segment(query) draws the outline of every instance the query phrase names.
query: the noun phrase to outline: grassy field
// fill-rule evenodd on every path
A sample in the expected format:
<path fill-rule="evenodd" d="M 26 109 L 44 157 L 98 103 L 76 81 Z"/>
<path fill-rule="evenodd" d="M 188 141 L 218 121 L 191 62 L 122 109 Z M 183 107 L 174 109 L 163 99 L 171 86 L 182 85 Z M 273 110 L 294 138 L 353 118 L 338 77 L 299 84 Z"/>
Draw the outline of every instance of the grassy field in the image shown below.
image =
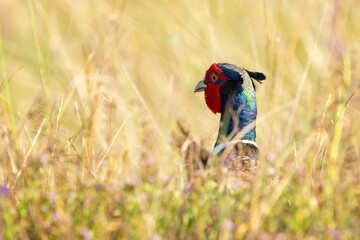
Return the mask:
<path fill-rule="evenodd" d="M 84 0 L 80 1 L 60 0 L 0 0 L 0 239 L 310 239 L 360 239 L 360 27 L 360 6 L 356 0 L 333 1 L 204 1 Z M 190 195 L 184 192 L 186 175 L 180 148 L 173 140 L 182 136 L 175 122 L 179 122 L 190 131 L 190 138 L 203 143 L 210 151 L 215 141 L 219 118 L 206 107 L 202 94 L 193 94 L 194 85 L 203 78 L 205 71 L 213 62 L 230 62 L 251 70 L 263 72 L 268 77 L 263 85 L 257 87 L 258 114 L 257 141 L 261 151 L 260 173 L 254 183 L 236 182 L 220 186 L 205 177 L 198 179 Z"/>

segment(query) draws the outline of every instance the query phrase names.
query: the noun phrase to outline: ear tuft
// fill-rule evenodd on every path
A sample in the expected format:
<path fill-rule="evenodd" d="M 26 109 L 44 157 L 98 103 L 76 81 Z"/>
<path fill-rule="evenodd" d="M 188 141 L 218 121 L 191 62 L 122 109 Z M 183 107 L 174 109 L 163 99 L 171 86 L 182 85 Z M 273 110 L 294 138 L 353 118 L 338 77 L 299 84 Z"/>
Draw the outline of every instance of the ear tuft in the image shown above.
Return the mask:
<path fill-rule="evenodd" d="M 266 77 L 263 73 L 259 72 L 252 72 L 245 69 L 251 78 L 255 79 L 256 80 L 260 83 L 262 83 L 261 81 L 265 80 L 266 78 Z"/>

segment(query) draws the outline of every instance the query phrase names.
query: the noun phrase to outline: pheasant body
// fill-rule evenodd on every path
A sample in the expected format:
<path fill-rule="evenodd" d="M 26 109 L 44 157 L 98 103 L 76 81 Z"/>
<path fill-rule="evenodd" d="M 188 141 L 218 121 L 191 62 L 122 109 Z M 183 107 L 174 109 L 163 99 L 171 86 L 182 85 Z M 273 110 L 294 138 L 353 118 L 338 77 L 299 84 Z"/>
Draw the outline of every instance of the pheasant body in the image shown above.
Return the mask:
<path fill-rule="evenodd" d="M 242 172 L 256 168 L 258 151 L 256 143 L 256 138 L 255 123 L 257 111 L 255 85 L 251 78 L 260 82 L 266 78 L 264 74 L 256 72 L 251 72 L 245 69 L 232 64 L 224 63 L 213 63 L 207 71 L 203 80 L 199 82 L 195 88 L 195 92 L 201 91 L 205 91 L 205 101 L 210 110 L 215 113 L 221 113 L 219 130 L 217 139 L 214 148 L 213 153 L 224 152 L 225 156 L 223 163 L 231 172 Z M 225 147 L 231 149 L 226 151 Z"/>

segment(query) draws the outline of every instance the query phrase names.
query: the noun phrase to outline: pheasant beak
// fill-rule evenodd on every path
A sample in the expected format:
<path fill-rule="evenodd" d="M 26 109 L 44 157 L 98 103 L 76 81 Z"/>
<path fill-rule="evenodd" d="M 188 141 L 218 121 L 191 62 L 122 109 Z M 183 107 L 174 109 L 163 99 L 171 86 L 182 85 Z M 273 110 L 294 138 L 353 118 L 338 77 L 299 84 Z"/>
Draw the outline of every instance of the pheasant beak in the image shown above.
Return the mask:
<path fill-rule="evenodd" d="M 207 86 L 204 81 L 205 79 L 205 78 L 202 80 L 195 86 L 194 93 L 196 92 L 200 92 L 205 90 Z"/>

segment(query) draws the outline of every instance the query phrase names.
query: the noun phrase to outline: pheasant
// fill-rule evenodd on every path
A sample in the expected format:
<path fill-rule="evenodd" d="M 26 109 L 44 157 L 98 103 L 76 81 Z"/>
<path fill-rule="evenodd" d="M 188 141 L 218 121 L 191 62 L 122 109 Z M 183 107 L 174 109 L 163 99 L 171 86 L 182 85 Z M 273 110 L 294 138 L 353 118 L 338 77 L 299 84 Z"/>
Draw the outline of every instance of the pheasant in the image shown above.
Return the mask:
<path fill-rule="evenodd" d="M 220 162 L 232 175 L 241 176 L 247 173 L 254 173 L 256 169 L 258 160 L 258 148 L 256 142 L 255 122 L 257 114 L 257 109 L 255 87 L 253 79 L 260 83 L 267 78 L 263 73 L 257 72 L 252 72 L 233 64 L 225 63 L 213 63 L 206 72 L 204 79 L 199 82 L 195 87 L 194 92 L 199 92 L 204 91 L 205 101 L 208 107 L 214 114 L 221 113 L 218 135 L 213 151 L 213 155 L 220 154 Z"/>

